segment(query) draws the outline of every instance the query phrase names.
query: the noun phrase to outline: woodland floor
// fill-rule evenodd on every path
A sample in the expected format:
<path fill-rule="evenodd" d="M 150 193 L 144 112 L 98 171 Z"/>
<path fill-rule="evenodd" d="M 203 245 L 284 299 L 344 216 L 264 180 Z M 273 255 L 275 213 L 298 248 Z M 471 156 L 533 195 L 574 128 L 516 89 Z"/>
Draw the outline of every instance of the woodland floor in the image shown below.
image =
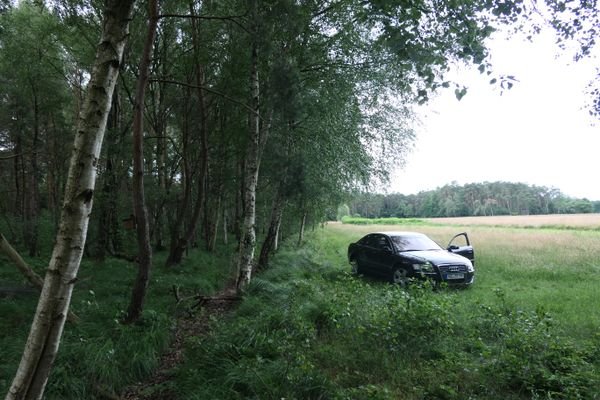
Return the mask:
<path fill-rule="evenodd" d="M 176 398 L 176 394 L 168 384 L 175 369 L 183 360 L 184 345 L 186 338 L 194 336 L 202 336 L 210 332 L 211 322 L 230 312 L 237 306 L 238 302 L 234 300 L 236 292 L 235 287 L 231 286 L 214 295 L 209 299 L 204 300 L 193 312 L 178 318 L 173 340 L 168 351 L 162 355 L 157 370 L 147 380 L 133 384 L 124 390 L 120 396 L 115 396 L 114 399 L 123 400 L 160 400 Z"/>

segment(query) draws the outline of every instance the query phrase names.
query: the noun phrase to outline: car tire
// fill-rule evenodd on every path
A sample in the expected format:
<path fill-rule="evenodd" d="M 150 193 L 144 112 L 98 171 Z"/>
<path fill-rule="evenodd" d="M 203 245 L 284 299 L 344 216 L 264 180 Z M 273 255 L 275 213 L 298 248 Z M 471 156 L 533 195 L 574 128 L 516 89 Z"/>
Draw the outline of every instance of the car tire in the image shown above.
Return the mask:
<path fill-rule="evenodd" d="M 357 259 L 353 258 L 350 262 L 351 268 L 351 272 L 353 275 L 357 275 L 361 273 L 362 271 L 362 270 L 359 263 Z"/>
<path fill-rule="evenodd" d="M 409 277 L 409 273 L 407 269 L 403 267 L 394 267 L 392 271 L 392 275 L 391 280 L 392 283 L 400 285 L 401 287 L 405 287 L 408 286 L 410 278 Z"/>

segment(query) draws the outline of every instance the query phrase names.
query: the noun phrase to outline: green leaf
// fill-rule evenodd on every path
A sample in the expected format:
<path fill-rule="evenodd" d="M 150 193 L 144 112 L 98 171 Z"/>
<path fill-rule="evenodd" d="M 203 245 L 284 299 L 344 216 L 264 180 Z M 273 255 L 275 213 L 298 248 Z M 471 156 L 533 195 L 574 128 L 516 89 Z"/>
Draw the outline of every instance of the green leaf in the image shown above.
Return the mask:
<path fill-rule="evenodd" d="M 465 87 L 461 88 L 463 89 L 458 89 L 458 87 L 455 91 L 455 95 L 458 101 L 459 99 L 459 101 L 466 95 L 467 91 L 467 88 Z"/>

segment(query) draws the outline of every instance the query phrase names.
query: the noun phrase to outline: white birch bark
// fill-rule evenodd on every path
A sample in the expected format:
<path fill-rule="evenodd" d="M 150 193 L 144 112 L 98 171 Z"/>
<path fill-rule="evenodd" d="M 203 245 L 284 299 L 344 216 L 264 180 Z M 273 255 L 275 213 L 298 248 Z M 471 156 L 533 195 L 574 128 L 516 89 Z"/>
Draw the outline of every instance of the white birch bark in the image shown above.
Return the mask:
<path fill-rule="evenodd" d="M 70 303 L 73 288 L 77 275 L 85 244 L 90 213 L 92 209 L 98 159 L 104 135 L 110 105 L 128 32 L 129 21 L 134 0 L 108 0 L 104 11 L 102 35 L 96 51 L 96 56 L 82 113 L 79 118 L 61 212 L 61 219 L 55 245 L 45 278 L 43 288 L 21 361 L 6 398 L 7 400 L 20 399 L 41 399 L 43 395 L 50 371 L 58 350 Z"/>
<path fill-rule="evenodd" d="M 279 241 L 281 222 L 281 217 L 278 221 L 276 229 L 276 232 L 273 245 L 273 251 L 278 251 L 279 245 Z"/>
<path fill-rule="evenodd" d="M 244 170 L 243 187 L 243 220 L 241 230 L 238 265 L 237 289 L 241 290 L 250 283 L 256 241 L 255 224 L 256 211 L 255 207 L 256 199 L 256 188 L 258 180 L 259 164 L 260 123 L 259 110 L 259 96 L 260 92 L 258 72 L 258 52 L 256 40 L 254 40 L 252 46 L 251 61 L 251 80 L 250 78 L 251 89 L 252 107 L 253 111 L 250 116 L 250 124 L 249 135 L 246 149 Z"/>
<path fill-rule="evenodd" d="M 304 240 L 304 234 L 307 214 L 305 210 L 302 215 L 301 220 L 300 228 L 298 238 L 298 246 L 300 246 Z"/>

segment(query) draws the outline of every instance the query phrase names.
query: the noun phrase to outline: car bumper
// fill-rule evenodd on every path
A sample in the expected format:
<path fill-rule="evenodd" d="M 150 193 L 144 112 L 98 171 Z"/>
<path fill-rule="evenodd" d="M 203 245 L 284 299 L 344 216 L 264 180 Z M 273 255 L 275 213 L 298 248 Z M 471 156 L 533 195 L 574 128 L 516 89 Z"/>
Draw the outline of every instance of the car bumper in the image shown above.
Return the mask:
<path fill-rule="evenodd" d="M 451 279 L 447 278 L 446 279 L 442 278 L 441 282 L 445 282 L 450 285 L 465 286 L 471 285 L 474 281 L 475 275 L 474 277 L 474 272 L 466 272 L 468 273 L 464 273 L 464 277 L 462 278 Z"/>
<path fill-rule="evenodd" d="M 475 272 L 451 272 L 439 271 L 441 272 L 429 273 L 425 273 L 421 274 L 422 277 L 439 283 L 445 283 L 451 286 L 468 286 L 474 283 L 475 276 Z"/>

